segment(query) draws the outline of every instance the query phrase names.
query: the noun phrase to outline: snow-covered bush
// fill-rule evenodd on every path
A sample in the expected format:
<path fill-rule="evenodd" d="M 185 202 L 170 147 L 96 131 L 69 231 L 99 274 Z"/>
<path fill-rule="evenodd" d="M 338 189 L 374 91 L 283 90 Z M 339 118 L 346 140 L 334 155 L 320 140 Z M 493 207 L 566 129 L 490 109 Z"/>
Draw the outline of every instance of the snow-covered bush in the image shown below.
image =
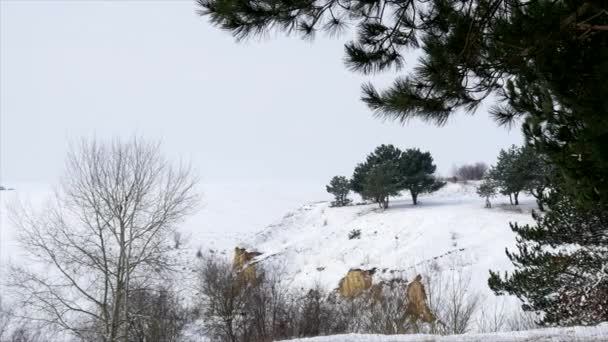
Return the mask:
<path fill-rule="evenodd" d="M 349 240 L 355 239 L 359 239 L 361 235 L 361 230 L 359 229 L 354 229 L 349 232 L 348 237 Z"/>

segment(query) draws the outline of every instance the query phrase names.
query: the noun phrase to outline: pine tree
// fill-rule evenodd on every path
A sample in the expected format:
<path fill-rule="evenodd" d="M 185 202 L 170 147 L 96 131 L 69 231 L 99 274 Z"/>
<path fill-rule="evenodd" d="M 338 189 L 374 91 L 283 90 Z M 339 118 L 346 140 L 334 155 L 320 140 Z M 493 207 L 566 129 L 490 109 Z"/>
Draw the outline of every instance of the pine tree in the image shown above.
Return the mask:
<path fill-rule="evenodd" d="M 402 151 L 392 145 L 383 145 L 379 146 L 371 153 L 366 157 L 365 162 L 358 164 L 354 171 L 351 183 L 352 190 L 360 194 L 363 199 L 371 200 L 377 203 L 384 208 L 388 207 L 389 200 L 388 196 L 396 196 L 403 189 L 400 176 L 400 162 Z"/>
<path fill-rule="evenodd" d="M 327 192 L 334 195 L 335 199 L 332 203 L 333 206 L 343 206 L 347 205 L 351 203 L 351 201 L 348 197 L 351 187 L 350 181 L 344 176 L 334 176 L 326 187 Z"/>
<path fill-rule="evenodd" d="M 565 178 L 562 186 L 580 203 L 589 207 L 608 206 L 608 119 L 608 81 L 608 2 L 601 0 L 574 1 L 530 0 L 424 0 L 401 1 L 369 0 L 198 0 L 201 15 L 208 16 L 212 24 L 230 32 L 238 39 L 265 34 L 275 29 L 312 38 L 316 32 L 339 33 L 348 26 L 357 28 L 356 39 L 345 44 L 346 64 L 349 69 L 366 74 L 399 69 L 405 64 L 404 54 L 410 49 L 421 48 L 421 56 L 408 74 L 398 77 L 388 89 L 378 90 L 370 84 L 363 85 L 363 100 L 379 117 L 397 120 L 404 123 L 413 117 L 444 125 L 450 116 L 461 110 L 473 112 L 489 97 L 499 99 L 490 112 L 499 124 L 510 125 L 522 118 L 524 133 L 529 143 L 547 156 Z"/>
<path fill-rule="evenodd" d="M 555 168 L 549 161 L 546 155 L 539 153 L 533 148 L 529 146 L 524 146 L 519 157 L 519 162 L 525 171 L 526 180 L 525 191 L 532 195 L 537 201 L 538 206 L 540 211 L 545 211 L 544 201 L 547 191 L 556 185 L 551 183 L 556 179 Z"/>
<path fill-rule="evenodd" d="M 507 255 L 517 268 L 513 273 L 501 275 L 495 272 L 490 272 L 489 286 L 499 295 L 506 294 L 514 295 L 523 301 L 525 310 L 544 312 L 544 316 L 541 323 L 547 325 L 589 325 L 608 320 L 608 214 L 600 208 L 590 209 L 577 207 L 574 200 L 562 192 L 553 191 L 548 198 L 543 199 L 551 209 L 545 214 L 534 213 L 535 225 L 525 225 L 511 224 L 512 230 L 518 235 L 517 246 L 517 253 L 507 250 Z"/>
<path fill-rule="evenodd" d="M 525 191 L 531 194 L 536 198 L 540 210 L 544 211 L 544 203 L 543 199 L 547 190 L 552 187 L 551 179 L 554 178 L 555 170 L 553 166 L 548 161 L 545 155 L 539 153 L 533 148 L 529 146 L 518 147 L 514 145 L 508 149 L 500 151 L 496 165 L 490 168 L 487 178 L 493 181 L 495 187 L 504 195 L 508 195 L 511 203 L 516 205 L 520 204 L 518 198 L 520 193 Z"/>
<path fill-rule="evenodd" d="M 436 170 L 436 165 L 433 164 L 433 158 L 429 152 L 422 152 L 418 149 L 408 149 L 402 153 L 400 160 L 400 175 L 402 188 L 409 190 L 412 200 L 414 205 L 418 204 L 418 196 L 423 193 L 430 193 L 438 190 L 443 187 L 446 183 L 437 180 L 433 175 Z"/>
<path fill-rule="evenodd" d="M 398 196 L 401 189 L 401 186 L 398 181 L 398 165 L 391 161 L 375 165 L 374 165 L 366 176 L 365 179 L 364 189 L 362 193 L 363 198 L 372 200 L 380 206 L 380 208 L 385 209 L 389 207 L 389 198 L 392 196 Z"/>
<path fill-rule="evenodd" d="M 493 180 L 495 184 L 498 188 L 501 194 L 509 196 L 510 203 L 517 205 L 519 204 L 519 194 L 526 189 L 530 181 L 531 176 L 530 174 L 532 170 L 525 167 L 525 162 L 521 159 L 522 149 L 514 145 L 509 148 L 508 150 L 500 150 L 496 165 L 491 167 L 488 173 L 489 178 Z"/>

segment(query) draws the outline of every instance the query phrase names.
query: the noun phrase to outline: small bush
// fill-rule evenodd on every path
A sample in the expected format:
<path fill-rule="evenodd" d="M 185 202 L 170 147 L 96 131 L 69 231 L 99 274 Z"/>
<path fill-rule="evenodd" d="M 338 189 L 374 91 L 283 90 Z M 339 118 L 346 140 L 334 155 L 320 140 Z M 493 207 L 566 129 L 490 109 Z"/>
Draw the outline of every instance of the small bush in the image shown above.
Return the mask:
<path fill-rule="evenodd" d="M 460 334 L 469 331 L 474 322 L 473 317 L 479 306 L 478 296 L 469 290 L 469 276 L 459 271 L 443 271 L 438 267 L 430 270 L 422 277 L 428 298 L 427 303 L 437 321 L 424 324 L 418 317 L 411 314 L 407 293 L 409 281 L 399 278 L 378 282 L 355 298 L 342 298 L 337 291 L 328 293 L 318 286 L 310 290 L 288 289 L 280 271 L 269 269 L 264 269 L 260 263 L 256 264 L 255 278 L 243 282 L 245 276 L 227 260 L 213 256 L 204 258 L 199 274 L 200 278 L 199 289 L 202 299 L 200 312 L 208 337 L 214 341 L 245 342 L 264 342 L 278 340 L 349 333 L 370 334 L 405 334 L 425 332 L 443 334 Z M 502 323 L 481 322 L 486 329 L 491 330 L 525 326 L 528 321 L 519 316 L 511 323 L 501 316 Z"/>
<path fill-rule="evenodd" d="M 467 181 L 468 180 L 481 180 L 484 176 L 489 168 L 485 163 L 479 162 L 474 164 L 469 164 L 458 167 L 454 172 L 454 176 L 461 180 Z"/>
<path fill-rule="evenodd" d="M 360 239 L 361 233 L 360 229 L 354 229 L 349 232 L 348 237 L 349 240 L 356 239 Z"/>
<path fill-rule="evenodd" d="M 497 188 L 496 183 L 492 180 L 488 178 L 485 178 L 483 182 L 477 187 L 476 191 L 478 195 L 486 200 L 485 205 L 486 208 L 491 208 L 491 204 L 490 199 L 491 198 L 495 197 L 498 191 Z"/>
<path fill-rule="evenodd" d="M 351 190 L 351 183 L 346 177 L 342 176 L 334 176 L 331 180 L 329 185 L 326 186 L 326 191 L 334 195 L 335 199 L 331 205 L 337 207 L 348 205 L 352 202 L 348 197 L 348 195 Z"/>
<path fill-rule="evenodd" d="M 174 291 L 167 287 L 160 287 L 156 288 L 132 289 L 129 297 L 130 311 L 130 318 L 129 341 L 152 341 L 157 342 L 176 341 L 185 325 L 191 321 L 192 317 L 188 310 L 181 305 Z"/>

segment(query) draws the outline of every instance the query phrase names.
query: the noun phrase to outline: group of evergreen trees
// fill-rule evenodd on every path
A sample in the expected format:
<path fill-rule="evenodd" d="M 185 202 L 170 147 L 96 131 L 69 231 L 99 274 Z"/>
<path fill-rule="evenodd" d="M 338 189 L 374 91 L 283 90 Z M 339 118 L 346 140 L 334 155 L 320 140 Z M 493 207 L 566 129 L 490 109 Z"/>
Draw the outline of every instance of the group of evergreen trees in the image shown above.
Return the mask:
<path fill-rule="evenodd" d="M 488 170 L 477 190 L 478 194 L 486 199 L 486 207 L 491 207 L 490 198 L 495 196 L 498 193 L 508 196 L 511 204 L 519 205 L 519 194 L 523 192 L 527 192 L 536 198 L 540 210 L 544 211 L 544 200 L 547 190 L 551 187 L 551 182 L 554 177 L 554 168 L 549 162 L 545 156 L 539 153 L 529 146 L 518 147 L 512 146 L 508 149 L 504 149 L 499 152 L 497 163 Z"/>
<path fill-rule="evenodd" d="M 327 191 L 335 196 L 335 200 L 332 204 L 336 206 L 341 206 L 351 203 L 347 196 L 350 189 L 356 192 L 365 200 L 375 201 L 382 208 L 388 208 L 390 197 L 399 195 L 401 191 L 408 190 L 411 196 L 414 205 L 418 204 L 418 198 L 419 194 L 434 192 L 446 184 L 438 180 L 433 175 L 437 167 L 433 163 L 433 159 L 429 152 L 422 152 L 418 149 L 409 149 L 402 151 L 392 145 L 381 145 L 366 157 L 365 161 L 357 165 L 350 181 L 342 176 L 335 176 L 327 187 Z"/>
<path fill-rule="evenodd" d="M 512 274 L 490 271 L 489 285 L 498 295 L 511 294 L 521 299 L 525 309 L 543 313 L 539 323 L 550 325 L 588 325 L 608 320 L 608 213 L 600 206 L 590 209 L 577 205 L 577 199 L 565 190 L 563 174 L 558 172 L 547 156 L 539 153 L 532 146 L 512 147 L 506 150 L 501 150 L 496 165 L 491 167 L 477 191 L 481 196 L 486 197 L 486 206 L 490 206 L 489 199 L 498 192 L 509 196 L 511 203 L 517 205 L 519 192 L 527 192 L 536 198 L 541 213 L 533 211 L 534 225 L 509 224 L 511 228 L 517 235 L 517 252 L 507 250 L 506 254 L 517 268 Z"/>

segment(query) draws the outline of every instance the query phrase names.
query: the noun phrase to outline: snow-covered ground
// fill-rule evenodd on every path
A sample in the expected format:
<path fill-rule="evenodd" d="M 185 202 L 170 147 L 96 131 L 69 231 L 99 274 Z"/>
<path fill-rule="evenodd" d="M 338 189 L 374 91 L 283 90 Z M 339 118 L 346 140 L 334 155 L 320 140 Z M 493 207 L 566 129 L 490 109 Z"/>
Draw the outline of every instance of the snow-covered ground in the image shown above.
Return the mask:
<path fill-rule="evenodd" d="M 339 208 L 331 208 L 328 202 L 312 203 L 291 212 L 256 235 L 245 247 L 263 253 L 257 260 L 281 266 L 288 282 L 297 287 L 309 288 L 320 285 L 327 290 L 336 289 L 341 278 L 351 269 L 375 269 L 375 277 L 382 278 L 403 277 L 410 279 L 419 274 L 457 271 L 468 281 L 470 293 L 478 295 L 487 301 L 486 306 L 503 305 L 505 298 L 497 299 L 487 286 L 488 270 L 511 270 L 512 266 L 505 254 L 505 248 L 515 248 L 515 236 L 508 226 L 508 222 L 533 223 L 530 212 L 536 206 L 533 198 L 523 197 L 518 207 L 509 206 L 506 198 L 497 198 L 492 209 L 484 209 L 484 202 L 475 194 L 475 184 L 448 183 L 446 187 L 433 194 L 421 197 L 419 205 L 413 206 L 408 196 L 392 201 L 388 210 L 379 210 L 376 205 L 356 205 Z M 360 230 L 361 236 L 357 239 L 348 239 L 351 230 Z M 517 301 L 508 301 L 518 306 Z"/>
<path fill-rule="evenodd" d="M 291 342 L 542 342 L 603 342 L 608 341 L 608 324 L 603 324 L 598 326 L 591 327 L 552 328 L 523 331 L 503 333 L 477 334 L 469 334 L 445 336 L 416 334 L 417 335 L 359 335 L 355 334 L 318 337 L 289 340 Z"/>
<path fill-rule="evenodd" d="M 520 304 L 511 298 L 496 298 L 487 286 L 488 269 L 509 271 L 512 267 L 504 252 L 506 248 L 514 248 L 515 236 L 508 227 L 509 222 L 532 223 L 530 212 L 535 206 L 533 198 L 522 196 L 520 207 L 511 207 L 506 198 L 496 198 L 492 209 L 485 209 L 483 200 L 475 194 L 475 184 L 449 184 L 437 193 L 421 197 L 419 205 L 413 206 L 408 196 L 392 200 L 389 210 L 379 210 L 376 205 L 356 205 L 340 208 L 332 208 L 327 201 L 330 197 L 324 190 L 324 184 L 274 182 L 202 183 L 203 201 L 200 211 L 180 226 L 188 242 L 176 254 L 186 262 L 195 265 L 195 253 L 199 248 L 204 252 L 212 250 L 231 258 L 234 247 L 238 246 L 263 253 L 256 260 L 269 265 L 280 265 L 286 281 L 294 287 L 308 288 L 319 285 L 332 291 L 350 268 L 376 269 L 375 278 L 390 278 L 397 275 L 409 278 L 429 271 L 450 272 L 455 271 L 470 277 L 469 291 L 483 296 L 486 308 L 504 306 L 511 309 Z M 606 326 L 599 328 L 545 330 L 528 334 L 514 333 L 499 335 L 466 335 L 459 337 L 440 337 L 427 335 L 390 337 L 353 335 L 321 338 L 306 341 L 568 341 L 608 341 Z M 42 205 L 51 193 L 51 187 L 45 184 L 18 183 L 5 185 L 16 190 L 0 191 L 0 278 L 9 262 L 20 263 L 22 251 L 14 239 L 18 233 L 8 216 L 7 207 L 18 200 L 36 207 Z M 348 239 L 351 230 L 361 230 L 359 239 Z M 184 279 L 193 277 L 191 272 L 185 272 Z M 185 294 L 184 301 L 193 301 Z"/>

